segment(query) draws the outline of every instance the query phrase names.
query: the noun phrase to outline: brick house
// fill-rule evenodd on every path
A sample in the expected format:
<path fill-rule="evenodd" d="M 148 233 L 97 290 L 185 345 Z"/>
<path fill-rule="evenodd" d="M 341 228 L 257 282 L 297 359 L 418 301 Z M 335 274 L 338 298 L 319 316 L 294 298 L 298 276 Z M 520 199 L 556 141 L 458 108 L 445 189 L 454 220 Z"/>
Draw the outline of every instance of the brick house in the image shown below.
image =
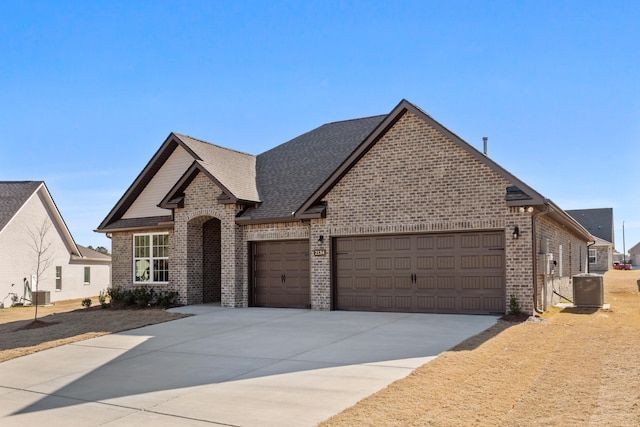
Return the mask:
<path fill-rule="evenodd" d="M 614 236 L 614 231 L 613 208 L 597 208 L 593 209 L 566 210 L 566 212 L 582 225 L 595 239 L 594 243 L 589 245 L 588 252 L 589 272 L 605 272 L 611 269 L 613 265 L 613 255 L 615 243 Z"/>
<path fill-rule="evenodd" d="M 526 313 L 541 310 L 553 302 L 552 286 L 569 294 L 572 275 L 587 271 L 587 243 L 594 239 L 574 218 L 404 99 L 389 114 L 326 124 L 259 155 L 245 154 L 172 132 L 97 229 L 112 238 L 112 286 L 152 286 L 179 291 L 181 303 L 192 304 L 220 301 L 224 307 L 252 306 L 377 311 L 456 313 L 506 313 L 512 294 Z"/>

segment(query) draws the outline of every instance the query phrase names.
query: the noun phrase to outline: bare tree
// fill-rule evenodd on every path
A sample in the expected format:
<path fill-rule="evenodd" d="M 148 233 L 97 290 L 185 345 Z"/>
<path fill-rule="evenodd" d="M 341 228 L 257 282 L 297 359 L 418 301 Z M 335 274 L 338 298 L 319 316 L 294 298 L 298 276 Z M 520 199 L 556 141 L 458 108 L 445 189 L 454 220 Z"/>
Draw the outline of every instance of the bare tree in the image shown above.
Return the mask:
<path fill-rule="evenodd" d="M 39 283 L 45 272 L 53 263 L 51 251 L 50 251 L 52 242 L 46 238 L 52 225 L 48 218 L 45 218 L 42 223 L 34 229 L 29 228 L 28 233 L 30 240 L 30 247 L 34 256 L 35 270 L 35 288 L 32 290 L 37 293 Z M 38 301 L 35 302 L 35 309 L 34 322 L 37 321 L 37 313 Z"/>

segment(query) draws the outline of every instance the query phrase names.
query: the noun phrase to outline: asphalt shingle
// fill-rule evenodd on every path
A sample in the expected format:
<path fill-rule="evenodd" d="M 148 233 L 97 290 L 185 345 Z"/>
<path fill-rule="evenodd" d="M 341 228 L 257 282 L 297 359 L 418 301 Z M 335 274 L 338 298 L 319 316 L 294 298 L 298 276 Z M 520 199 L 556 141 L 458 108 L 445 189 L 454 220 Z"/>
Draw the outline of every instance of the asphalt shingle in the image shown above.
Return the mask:
<path fill-rule="evenodd" d="M 323 125 L 257 156 L 256 171 L 256 178 L 261 204 L 247 211 L 242 217 L 250 219 L 287 218 L 309 198 L 387 116 L 382 115 L 365 118 L 331 123 Z"/>
<path fill-rule="evenodd" d="M 18 211 L 43 182 L 41 181 L 0 181 L 0 230 L 4 229 L 4 228 Z"/>

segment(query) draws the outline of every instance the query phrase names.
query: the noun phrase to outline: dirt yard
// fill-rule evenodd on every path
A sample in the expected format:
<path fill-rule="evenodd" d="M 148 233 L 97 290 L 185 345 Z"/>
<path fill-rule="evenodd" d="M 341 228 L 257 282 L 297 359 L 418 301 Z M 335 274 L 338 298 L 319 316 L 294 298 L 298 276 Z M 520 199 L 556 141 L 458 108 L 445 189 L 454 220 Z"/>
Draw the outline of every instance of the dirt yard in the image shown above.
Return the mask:
<path fill-rule="evenodd" d="M 554 309 L 544 315 L 541 321 L 512 324 L 502 321 L 485 332 L 466 341 L 393 384 L 325 422 L 322 426 L 501 426 L 533 425 L 554 426 L 640 426 L 640 296 L 637 283 L 640 271 L 611 271 L 605 274 L 605 303 L 611 304 L 610 310 L 577 309 Z"/>
<path fill-rule="evenodd" d="M 96 297 L 92 302 L 93 306 L 88 309 L 82 307 L 82 299 L 57 302 L 51 306 L 38 306 L 38 321 L 34 322 L 35 307 L 29 306 L 0 309 L 0 362 L 28 354 L 65 344 L 90 338 L 172 320 L 186 316 L 181 314 L 167 312 L 160 309 L 134 310 L 113 310 L 100 308 Z"/>

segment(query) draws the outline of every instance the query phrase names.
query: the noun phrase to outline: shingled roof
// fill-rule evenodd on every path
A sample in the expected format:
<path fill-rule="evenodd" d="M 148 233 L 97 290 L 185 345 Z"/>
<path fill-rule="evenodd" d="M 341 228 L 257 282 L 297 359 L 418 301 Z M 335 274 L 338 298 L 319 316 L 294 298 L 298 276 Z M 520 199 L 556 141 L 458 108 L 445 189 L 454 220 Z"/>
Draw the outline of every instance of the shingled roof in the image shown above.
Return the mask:
<path fill-rule="evenodd" d="M 313 194 L 384 119 L 387 115 L 381 115 L 366 118 L 328 123 L 257 156 L 256 177 L 258 189 L 262 203 L 244 213 L 238 222 L 265 219 L 278 219 L 290 217 Z"/>
<path fill-rule="evenodd" d="M 567 213 L 577 221 L 593 235 L 607 241 L 607 242 L 614 243 L 614 233 L 613 212 L 613 208 L 598 208 L 594 209 L 565 210 Z"/>
<path fill-rule="evenodd" d="M 4 228 L 31 196 L 43 183 L 42 181 L 0 181 L 0 231 Z"/>
<path fill-rule="evenodd" d="M 260 200 L 256 186 L 256 160 L 255 156 L 209 143 L 184 135 L 174 134 L 178 138 L 190 149 L 194 152 L 199 159 L 195 160 L 212 176 L 216 178 L 218 182 L 228 194 L 238 200 L 259 202 Z"/>

